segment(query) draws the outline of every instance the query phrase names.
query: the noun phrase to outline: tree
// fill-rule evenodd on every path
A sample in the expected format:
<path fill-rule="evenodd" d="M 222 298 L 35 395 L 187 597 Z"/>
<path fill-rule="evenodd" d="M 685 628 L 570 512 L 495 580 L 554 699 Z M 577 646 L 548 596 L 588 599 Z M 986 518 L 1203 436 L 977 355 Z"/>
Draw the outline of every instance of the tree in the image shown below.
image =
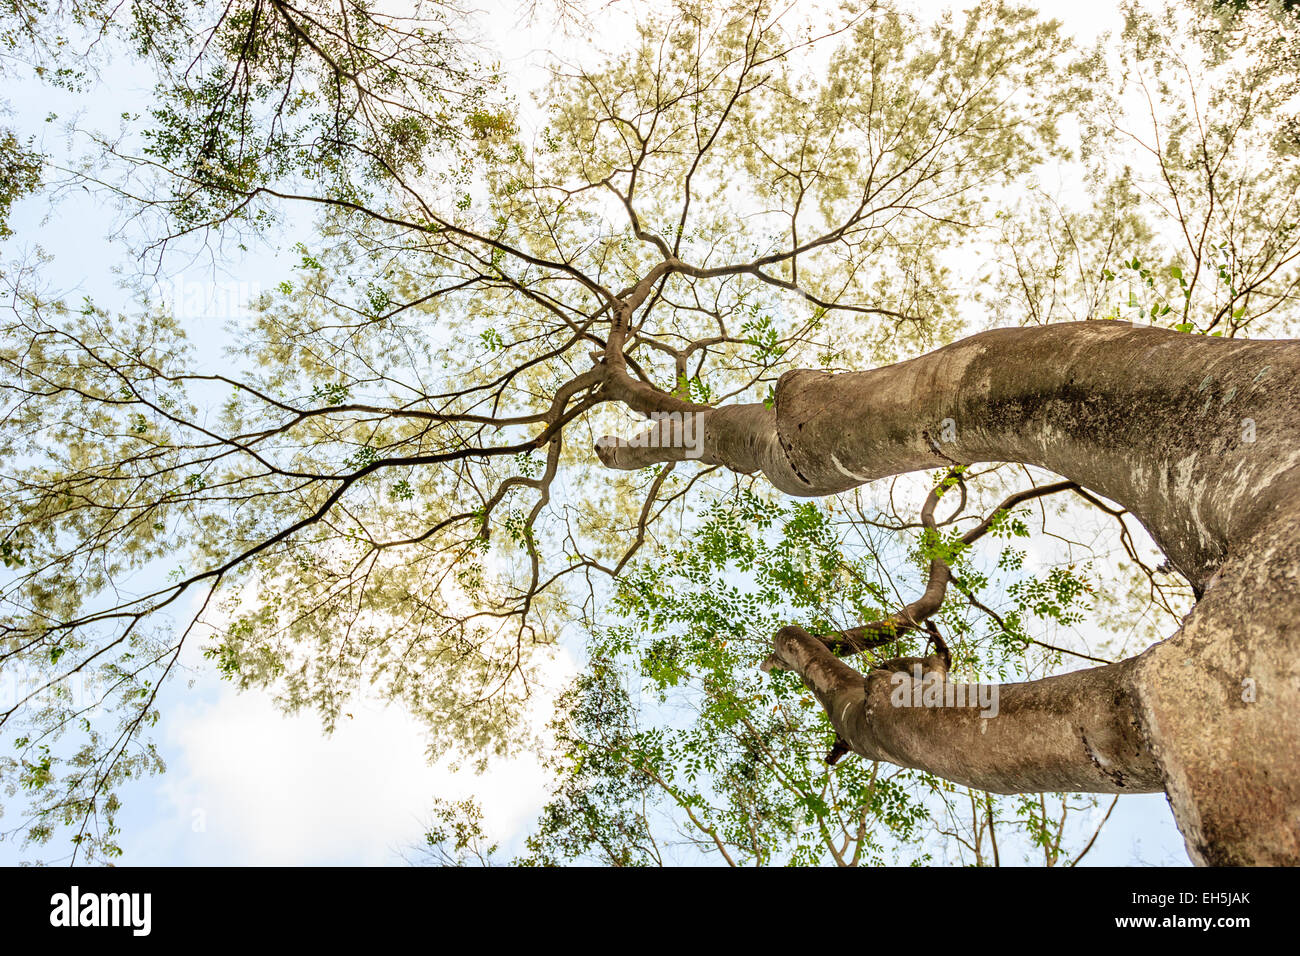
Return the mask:
<path fill-rule="evenodd" d="M 1097 799 L 1082 795 L 1007 799 L 883 762 L 852 760 L 801 682 L 786 672 L 767 677 L 757 667 L 778 627 L 807 616 L 818 632 L 832 631 L 836 619 L 879 619 L 908 560 L 887 547 L 894 531 L 872 520 L 859 500 L 848 522 L 810 502 L 786 508 L 749 491 L 713 506 L 696 532 L 660 560 L 643 562 L 619 581 L 613 605 L 626 621 L 598 630 L 589 643 L 592 662 L 558 707 L 553 756 L 554 790 L 516 863 L 549 865 L 576 860 L 622 866 L 714 858 L 731 865 L 825 862 L 847 866 L 887 862 L 993 864 L 1016 860 L 1073 865 L 1087 856 L 1116 801 L 1087 819 Z M 1017 622 L 1036 612 L 1062 621 L 1077 612 L 1086 584 L 1060 567 L 1050 593 L 1026 587 L 1015 611 L 991 612 L 1003 629 L 990 646 L 961 608 L 950 603 L 942 615 L 943 644 L 963 673 L 998 672 L 1035 642 Z M 473 805 L 442 802 L 417 860 L 482 862 L 487 840 Z M 986 531 L 1006 541 L 997 565 L 1009 570 L 1028 531 L 1019 509 L 1064 488 L 1058 483 L 1008 502 L 999 519 L 967 533 L 974 541 Z M 914 550 L 923 565 L 942 552 L 959 572 L 960 587 L 983 609 L 974 591 L 985 590 L 971 550 L 933 539 Z M 1050 648 L 1051 659 L 1072 652 Z"/>
<path fill-rule="evenodd" d="M 1300 181 L 1283 111 L 1292 77 L 1282 56 L 1242 60 L 1242 49 L 1276 48 L 1290 21 L 1199 10 L 1129 18 L 1136 66 L 1158 73 L 1144 158 L 1156 179 L 1085 152 L 1092 208 L 1015 201 L 1045 160 L 1071 156 L 1058 118 L 1078 112 L 1088 141 L 1126 120 L 1096 88 L 1115 74 L 1030 11 L 990 2 L 927 27 L 881 5 L 845 4 L 828 28 L 755 3 L 686 3 L 640 20 L 634 49 L 594 67 L 557 67 L 535 139 L 487 84 L 427 106 L 450 67 L 439 52 L 411 65 L 406 32 L 352 33 L 323 9 L 279 3 L 229 6 L 212 36 L 230 37 L 210 74 L 171 73 L 139 134 L 96 138 L 104 168 L 80 173 L 163 222 L 154 248 L 211 230 L 268 230 L 287 201 L 320 209 L 320 235 L 244 330 L 228 369 L 203 370 L 176 318 L 157 308 L 127 317 L 43 297 L 30 271 L 11 277 L 12 316 L 5 331 L 4 601 L 3 663 L 43 675 L 0 719 L 17 738 L 6 781 L 31 793 L 30 837 L 47 840 L 60 820 L 90 852 L 113 852 L 114 784 L 158 760 L 142 743 L 158 691 L 193 633 L 216 629 L 206 651 L 225 675 L 334 722 L 353 687 L 369 684 L 428 718 L 437 745 L 502 751 L 521 744 L 538 662 L 566 621 L 595 621 L 612 577 L 625 610 L 692 628 L 696 645 L 651 644 L 634 656 L 660 688 L 703 673 L 706 717 L 727 732 L 752 715 L 736 701 L 760 679 L 739 670 L 765 659 L 773 694 L 792 705 L 806 684 L 826 714 L 785 738 L 869 761 L 822 782 L 849 794 L 827 801 L 801 783 L 797 799 L 910 826 L 884 764 L 969 786 L 979 847 L 996 833 L 993 794 L 1167 792 L 1193 858 L 1208 863 L 1296 860 L 1295 704 L 1279 691 L 1296 677 L 1284 643 L 1294 552 L 1295 344 L 1240 337 L 1286 319 L 1297 281 L 1292 205 Z M 1126 519 L 1138 520 L 1194 594 L 1196 606 L 1172 638 L 1117 663 L 987 687 L 998 707 L 897 706 L 899 688 L 967 700 L 967 675 L 1059 664 L 1062 650 L 1035 636 L 1030 613 L 1072 624 L 1087 581 L 1069 571 L 1009 583 L 1017 613 L 996 611 L 969 556 L 981 537 L 1015 528 L 1017 506 L 1060 492 L 1115 521 L 1133 562 L 1145 566 Z M 764 532 L 766 496 L 830 497 L 887 476 L 941 468 L 916 526 L 924 592 L 907 601 L 892 587 L 798 582 L 777 558 L 748 566 L 777 576 L 745 608 L 791 611 L 768 646 L 730 651 L 718 612 L 669 600 L 677 585 L 645 568 L 670 559 L 698 587 L 746 538 L 734 529 L 721 552 L 671 528 L 713 500 Z M 617 730 L 628 705 L 610 683 L 618 633 L 597 641 L 560 735 Z M 1035 324 L 959 337 L 973 303 L 954 276 L 961 247 L 1011 265 L 984 286 Z M 95 674 L 122 707 L 113 733 L 85 720 L 79 748 L 58 741 L 84 717 L 80 702 L 23 707 L 70 676 Z M 697 827 L 724 854 L 761 821 L 793 833 L 788 807 L 745 811 L 765 790 L 713 777 L 737 815 Z M 604 769 L 559 801 L 571 809 L 613 787 L 616 811 L 646 783 L 644 758 L 636 782 Z M 1181 610 L 1179 588 L 1148 568 L 1131 613 Z M 1015 811 L 1051 861 L 1063 852 L 1044 803 Z M 1065 478 L 1012 488 L 1013 468 L 970 470 L 978 461 L 1031 466 Z M 790 514 L 787 540 L 816 544 L 820 511 Z M 533 849 L 539 862 L 564 857 L 564 828 L 545 829 Z M 1169 76 L 1215 89 L 1213 123 Z M 608 856 L 639 846 L 646 817 L 604 815 L 631 836 Z M 1056 286 L 1093 321 L 1058 323 Z M 880 849 L 848 830 L 850 855 L 870 860 Z M 858 556 L 839 554 L 821 571 L 852 575 Z M 478 832 L 443 819 L 460 853 Z M 621 407 L 643 420 L 631 430 L 606 414 Z M 940 521 L 937 504 L 956 488 L 960 506 Z M 180 629 L 160 619 L 195 600 Z M 964 530 L 955 524 L 972 501 L 985 505 Z M 1048 654 L 1032 663 L 1012 659 L 1031 645 Z M 702 799 L 677 788 L 688 818 Z M 1099 308 L 1125 280 L 1129 299 Z"/>

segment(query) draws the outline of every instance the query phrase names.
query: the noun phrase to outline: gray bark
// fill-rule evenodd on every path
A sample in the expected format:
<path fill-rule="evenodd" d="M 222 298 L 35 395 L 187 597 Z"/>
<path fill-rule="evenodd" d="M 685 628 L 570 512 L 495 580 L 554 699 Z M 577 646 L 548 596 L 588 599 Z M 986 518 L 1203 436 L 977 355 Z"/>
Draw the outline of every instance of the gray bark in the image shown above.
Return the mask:
<path fill-rule="evenodd" d="M 997 792 L 1166 792 L 1193 861 L 1212 864 L 1300 863 L 1300 683 L 1291 633 L 1300 598 L 1300 341 L 1223 340 L 1107 321 L 983 332 L 921 357 L 884 368 L 841 374 L 793 370 L 779 379 L 774 409 L 758 404 L 704 409 L 702 460 L 765 477 L 791 496 L 827 496 L 882 477 L 961 463 L 1016 461 L 1053 471 L 1129 509 L 1194 588 L 1199 602 L 1176 634 L 1128 661 L 1027 683 L 1001 685 L 999 715 L 986 719 L 970 708 L 892 707 L 893 671 L 873 671 L 865 680 L 810 635 L 790 627 L 778 634 L 772 663 L 797 671 L 820 698 L 836 729 L 855 752 Z M 625 469 L 691 457 L 689 449 L 602 441 L 597 449 L 604 464 Z"/>

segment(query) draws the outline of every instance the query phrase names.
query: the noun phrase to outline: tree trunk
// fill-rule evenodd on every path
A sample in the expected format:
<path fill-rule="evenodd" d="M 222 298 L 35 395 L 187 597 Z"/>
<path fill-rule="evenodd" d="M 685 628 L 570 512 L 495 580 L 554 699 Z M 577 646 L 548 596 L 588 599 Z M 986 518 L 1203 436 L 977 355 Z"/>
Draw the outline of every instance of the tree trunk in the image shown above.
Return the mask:
<path fill-rule="evenodd" d="M 797 671 L 825 706 L 836 729 L 859 755 L 926 770 L 965 784 L 1004 793 L 1062 790 L 1129 793 L 1165 790 L 1193 861 L 1211 864 L 1300 863 L 1300 673 L 1289 633 L 1300 601 L 1300 342 L 1221 340 L 1106 320 L 984 332 L 916 359 L 883 368 L 835 375 L 802 369 L 781 376 L 773 406 L 737 405 L 702 411 L 703 443 L 696 449 L 602 440 L 597 451 L 608 466 L 630 468 L 695 456 L 745 473 L 762 472 L 777 488 L 797 496 L 830 495 L 885 476 L 973 462 L 1014 461 L 1054 471 L 1132 511 L 1195 590 L 1199 602 L 1176 634 L 1129 661 L 1032 682 L 1000 686 L 997 717 L 980 716 L 979 708 L 897 706 L 908 662 L 863 677 L 797 627 L 778 633 L 773 663 Z M 936 658 L 927 658 L 921 669 L 943 671 Z"/>

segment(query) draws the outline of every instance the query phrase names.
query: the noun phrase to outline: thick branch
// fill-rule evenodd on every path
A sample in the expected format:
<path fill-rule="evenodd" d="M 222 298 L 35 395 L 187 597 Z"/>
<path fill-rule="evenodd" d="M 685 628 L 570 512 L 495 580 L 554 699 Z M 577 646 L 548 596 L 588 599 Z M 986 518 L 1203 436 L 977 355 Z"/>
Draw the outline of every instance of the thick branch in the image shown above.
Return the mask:
<path fill-rule="evenodd" d="M 1135 706 L 1128 687 L 1137 659 L 1024 683 L 993 685 L 962 685 L 949 682 L 940 656 L 898 659 L 864 677 L 834 656 L 819 640 L 798 627 L 785 627 L 776 635 L 774 658 L 780 667 L 797 672 L 822 703 L 840 737 L 860 756 L 928 772 L 967 786 L 999 793 L 1071 792 L 1145 793 L 1164 789 L 1156 761 L 1139 728 Z M 945 701 L 973 701 L 972 705 L 926 705 L 930 693 Z M 923 675 L 917 689 L 915 672 Z"/>
<path fill-rule="evenodd" d="M 1300 487 L 1300 343 L 1285 341 L 1227 341 L 1110 320 L 987 331 L 910 361 L 868 371 L 833 374 L 804 370 L 785 373 L 777 384 L 774 410 L 761 404 L 726 406 L 699 412 L 699 448 L 682 447 L 661 422 L 639 443 L 603 440 L 597 452 L 608 466 L 631 469 L 665 461 L 697 459 L 745 473 L 762 472 L 777 488 L 798 496 L 833 494 L 882 477 L 943 466 L 988 461 L 1018 462 L 1048 469 L 1121 504 L 1141 520 L 1176 567 L 1200 589 L 1222 562 L 1231 542 L 1246 535 Z"/>

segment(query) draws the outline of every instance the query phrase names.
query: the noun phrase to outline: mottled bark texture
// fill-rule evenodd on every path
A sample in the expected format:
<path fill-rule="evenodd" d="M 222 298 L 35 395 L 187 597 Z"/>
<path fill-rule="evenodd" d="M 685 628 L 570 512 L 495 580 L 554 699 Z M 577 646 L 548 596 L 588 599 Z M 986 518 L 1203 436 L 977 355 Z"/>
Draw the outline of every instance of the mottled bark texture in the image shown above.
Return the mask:
<path fill-rule="evenodd" d="M 1165 790 L 1194 862 L 1210 864 L 1300 864 L 1300 672 L 1292 632 L 1300 601 L 1300 341 L 1222 340 L 1106 320 L 983 332 L 911 361 L 846 375 L 793 370 L 780 378 L 773 409 L 757 404 L 704 410 L 702 460 L 765 477 L 791 496 L 821 496 L 901 473 L 974 462 L 1020 462 L 1050 470 L 1132 511 L 1197 593 L 1198 603 L 1177 633 L 1131 660 L 1032 682 L 1000 686 L 998 715 L 985 719 L 976 707 L 900 707 L 891 698 L 910 662 L 897 662 L 864 678 L 798 627 L 779 632 L 771 663 L 796 671 L 816 693 L 852 751 L 1001 793 L 1065 790 L 1125 793 Z M 597 451 L 608 466 L 628 468 L 692 456 L 687 449 L 602 441 Z"/>

